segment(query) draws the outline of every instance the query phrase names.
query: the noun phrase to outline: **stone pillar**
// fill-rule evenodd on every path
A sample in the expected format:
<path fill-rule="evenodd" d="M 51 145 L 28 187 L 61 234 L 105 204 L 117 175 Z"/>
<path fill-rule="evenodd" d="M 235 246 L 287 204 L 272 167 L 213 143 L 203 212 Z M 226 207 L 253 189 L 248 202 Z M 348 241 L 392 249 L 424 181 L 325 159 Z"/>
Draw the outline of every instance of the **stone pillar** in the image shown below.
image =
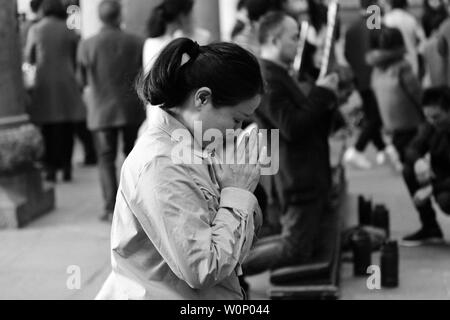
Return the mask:
<path fill-rule="evenodd" d="M 23 87 L 21 71 L 21 53 L 19 43 L 18 23 L 16 18 L 17 6 L 16 1 L 10 0 L 0 0 L 0 42 L 2 47 L 0 51 L 0 228 L 16 228 L 21 226 L 40 215 L 50 211 L 54 206 L 54 194 L 53 189 L 44 188 L 39 170 L 34 167 L 34 163 L 42 152 L 42 139 L 38 130 L 28 121 L 28 117 L 25 112 L 25 93 Z"/>

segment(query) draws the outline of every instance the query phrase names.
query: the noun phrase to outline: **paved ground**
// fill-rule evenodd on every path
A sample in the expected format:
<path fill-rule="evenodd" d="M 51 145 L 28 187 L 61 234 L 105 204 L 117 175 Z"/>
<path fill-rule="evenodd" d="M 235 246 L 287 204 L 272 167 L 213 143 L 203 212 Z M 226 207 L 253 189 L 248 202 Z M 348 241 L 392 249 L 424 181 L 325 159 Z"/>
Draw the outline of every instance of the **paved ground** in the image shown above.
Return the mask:
<path fill-rule="evenodd" d="M 97 217 L 101 212 L 100 192 L 96 168 L 77 167 L 74 173 L 74 182 L 70 184 L 58 183 L 57 188 L 57 209 L 21 230 L 0 231 L 0 299 L 92 299 L 109 273 L 109 225 L 99 222 Z M 401 249 L 401 286 L 394 290 L 369 291 L 365 284 L 366 280 L 353 278 L 351 264 L 343 264 L 342 277 L 342 299 L 349 299 L 450 299 L 450 246 L 408 249 Z M 406 195 L 406 191 L 398 176 L 393 175 L 388 166 L 367 172 L 349 170 L 350 191 L 355 194 L 362 193 L 373 196 L 374 201 L 386 203 L 391 210 L 393 237 L 398 238 L 405 233 L 418 228 L 418 220 Z M 269 286 L 267 273 L 251 279 L 253 298 L 265 298 Z M 67 286 L 68 274 L 66 269 L 71 266 L 79 266 L 81 271 L 81 290 L 69 290 Z M 446 231 L 447 239 L 450 239 L 450 219 L 445 219 L 441 216 L 442 225 Z M 377 263 L 378 257 L 374 254 L 373 263 Z"/>
<path fill-rule="evenodd" d="M 446 299 L 450 299 L 450 244 L 446 245 L 414 248 L 400 248 L 400 286 L 396 289 L 369 290 L 366 285 L 367 278 L 357 278 L 353 277 L 352 263 L 344 262 L 342 266 L 341 277 L 341 299 Z M 349 184 L 349 192 L 353 195 L 363 194 L 367 197 L 372 197 L 374 202 L 386 204 L 391 212 L 391 227 L 393 239 L 400 239 L 404 235 L 419 228 L 419 219 L 407 195 L 407 191 L 400 178 L 389 166 L 375 168 L 369 171 L 361 171 L 348 168 L 347 173 Z M 252 297 L 258 299 L 267 298 L 267 291 L 270 286 L 268 273 L 249 279 L 253 289 Z M 446 239 L 450 239 L 450 219 L 439 213 L 439 220 L 446 235 Z M 354 213 L 351 217 L 350 225 L 357 225 L 356 206 Z M 379 254 L 373 254 L 371 263 L 379 265 Z"/>

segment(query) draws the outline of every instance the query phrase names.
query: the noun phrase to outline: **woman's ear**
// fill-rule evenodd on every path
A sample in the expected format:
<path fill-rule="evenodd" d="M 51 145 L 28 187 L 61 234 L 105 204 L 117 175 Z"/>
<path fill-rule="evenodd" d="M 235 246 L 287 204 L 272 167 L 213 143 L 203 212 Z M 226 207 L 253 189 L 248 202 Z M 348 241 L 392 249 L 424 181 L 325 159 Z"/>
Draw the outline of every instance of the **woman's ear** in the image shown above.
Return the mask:
<path fill-rule="evenodd" d="M 213 103 L 212 102 L 212 93 L 210 89 L 206 87 L 202 87 L 195 92 L 194 99 L 195 107 L 200 109 L 204 107 L 205 105 Z"/>

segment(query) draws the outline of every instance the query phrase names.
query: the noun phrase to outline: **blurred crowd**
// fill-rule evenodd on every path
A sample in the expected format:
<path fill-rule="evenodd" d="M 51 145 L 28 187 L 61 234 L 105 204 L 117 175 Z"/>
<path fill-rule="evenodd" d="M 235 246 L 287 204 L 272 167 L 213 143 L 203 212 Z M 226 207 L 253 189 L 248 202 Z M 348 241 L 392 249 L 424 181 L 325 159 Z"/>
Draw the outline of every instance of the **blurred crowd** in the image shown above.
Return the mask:
<path fill-rule="evenodd" d="M 270 236 L 257 244 L 244 265 L 244 273 L 249 274 L 309 261 L 315 252 L 321 217 L 329 209 L 331 182 L 329 136 L 345 123 L 339 108 L 352 93 L 360 97 L 364 117 L 354 146 L 345 151 L 344 161 L 364 170 L 373 166 L 364 153 L 371 142 L 377 150 L 376 163 L 390 162 L 402 174 L 421 218 L 422 229 L 404 239 L 405 245 L 442 240 L 442 231 L 437 223 L 433 200 L 443 212 L 450 214 L 450 32 L 449 4 L 447 0 L 424 0 L 422 16 L 419 20 L 409 12 L 407 0 L 361 0 L 359 13 L 344 30 L 339 13 L 331 28 L 327 6 L 334 1 L 314 0 L 240 0 L 231 40 L 259 57 L 267 92 L 254 118 L 260 129 L 280 129 L 280 171 L 276 176 L 263 178 L 256 192 L 268 224 L 264 236 Z M 98 14 L 103 26 L 96 36 L 82 40 L 77 32 L 66 27 L 67 7 L 77 1 L 45 0 L 32 0 L 33 19 L 22 24 L 24 61 L 37 69 L 28 87 L 29 102 L 28 111 L 32 121 L 41 129 L 46 151 L 42 160 L 48 181 L 56 182 L 60 170 L 65 181 L 71 181 L 74 139 L 78 138 L 83 146 L 86 165 L 98 165 L 104 203 L 103 221 L 112 219 L 118 185 L 116 165 L 118 146 L 122 146 L 125 157 L 130 153 L 141 129 L 145 128 L 146 112 L 135 90 L 135 82 L 141 73 L 151 70 L 155 58 L 163 48 L 176 38 L 187 37 L 204 46 L 211 41 L 209 31 L 196 27 L 192 17 L 194 0 L 164 0 L 149 13 L 147 38 L 143 39 L 122 29 L 121 5 L 119 1 L 105 0 L 99 4 Z M 367 9 L 374 5 L 381 7 L 381 28 L 368 28 L 367 20 L 374 13 Z M 293 67 L 297 58 L 301 61 L 299 70 Z M 320 75 L 325 62 L 327 76 Z"/>

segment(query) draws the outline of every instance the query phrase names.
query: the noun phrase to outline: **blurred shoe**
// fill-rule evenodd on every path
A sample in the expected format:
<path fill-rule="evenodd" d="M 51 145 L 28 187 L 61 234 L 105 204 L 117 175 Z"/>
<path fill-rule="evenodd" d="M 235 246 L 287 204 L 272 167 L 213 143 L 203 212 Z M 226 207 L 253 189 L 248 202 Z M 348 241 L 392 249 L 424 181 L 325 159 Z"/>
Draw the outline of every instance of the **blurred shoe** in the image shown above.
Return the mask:
<path fill-rule="evenodd" d="M 385 164 L 387 160 L 387 156 L 385 152 L 386 151 L 379 151 L 376 156 L 376 161 L 377 165 L 379 165 L 381 166 Z"/>
<path fill-rule="evenodd" d="M 362 169 L 367 170 L 372 168 L 372 164 L 371 163 L 365 156 L 365 155 L 360 152 L 359 152 L 354 148 L 352 147 L 347 150 L 344 155 L 344 161 L 348 164 L 352 165 L 360 169 Z"/>
<path fill-rule="evenodd" d="M 403 238 L 399 245 L 407 247 L 413 247 L 430 244 L 441 244 L 444 242 L 443 235 L 442 231 L 439 226 L 432 228 L 423 228 L 416 232 Z"/>
<path fill-rule="evenodd" d="M 386 155 L 392 165 L 397 172 L 401 172 L 403 170 L 403 166 L 400 160 L 399 154 L 398 153 L 394 146 L 390 145 L 386 147 L 385 152 Z"/>

